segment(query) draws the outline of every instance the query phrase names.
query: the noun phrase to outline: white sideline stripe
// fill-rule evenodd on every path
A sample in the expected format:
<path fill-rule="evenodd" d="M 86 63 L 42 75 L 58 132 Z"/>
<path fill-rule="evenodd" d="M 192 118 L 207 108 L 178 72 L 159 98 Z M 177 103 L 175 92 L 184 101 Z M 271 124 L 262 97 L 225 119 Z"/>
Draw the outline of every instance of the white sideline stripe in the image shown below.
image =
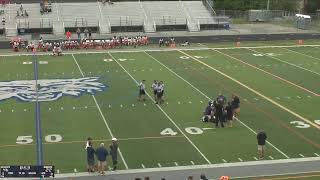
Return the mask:
<path fill-rule="evenodd" d="M 237 159 L 241 162 L 242 162 L 244 161 L 240 158 Z"/>
<path fill-rule="evenodd" d="M 146 168 L 144 164 L 141 164 L 142 168 L 145 169 Z"/>
<path fill-rule="evenodd" d="M 152 56 L 145 52 L 146 54 L 163 66 L 178 77 L 182 80 L 188 84 L 194 89 L 205 97 L 209 100 L 211 100 L 211 98 L 205 94 L 200 90 L 189 82 L 179 75 L 172 70 L 168 67 L 162 63 Z M 286 158 L 290 158 L 286 154 L 276 147 L 271 143 L 268 141 L 266 141 L 266 142 L 280 153 L 286 157 Z M 236 118 L 240 123 L 256 135 L 258 134 L 251 128 L 241 121 L 240 119 Z M 187 54 L 182 52 L 183 51 L 179 51 L 182 53 L 192 58 L 193 58 L 193 57 Z M 207 65 L 207 67 L 213 68 L 212 67 Z M 198 61 L 198 60 L 194 58 L 194 59 Z"/>
<path fill-rule="evenodd" d="M 254 93 L 258 95 L 275 105 L 286 111 L 304 121 L 310 124 L 319 130 L 320 130 L 320 126 L 316 124 L 304 117 L 283 106 L 275 101 L 271 99 L 257 91 L 248 86 L 241 82 L 220 71 L 205 63 L 184 52 L 180 51 L 179 52 L 188 56 L 192 59 L 193 59 L 203 65 L 206 66 L 211 69 L 222 75 L 235 82 L 243 87 L 244 87 Z"/>
<path fill-rule="evenodd" d="M 216 168 L 237 167 L 249 166 L 260 165 L 269 165 L 276 164 L 289 163 L 304 162 L 308 162 L 319 161 L 320 157 L 310 157 L 308 158 L 301 158 L 270 160 L 253 161 L 243 162 L 227 163 L 215 164 L 199 165 L 193 166 L 185 166 L 156 168 L 136 169 L 124 170 L 120 170 L 113 172 L 108 172 L 108 174 L 132 174 L 140 173 L 161 172 L 168 171 L 189 170 L 203 169 L 210 168 Z M 74 173 L 58 174 L 57 174 L 55 178 L 79 177 L 88 176 L 101 176 L 97 174 L 93 174 L 86 172 L 82 172 L 84 173 L 79 173 L 75 175 Z M 315 171 L 318 172 L 320 171 Z"/>
<path fill-rule="evenodd" d="M 156 106 L 162 111 L 162 112 L 171 122 L 180 132 L 189 142 L 200 154 L 206 161 L 207 163 L 211 164 L 211 163 L 207 158 L 200 150 L 190 139 L 181 129 L 172 119 L 162 108 L 161 106 L 157 104 Z M 108 52 L 109 56 L 113 59 L 114 59 L 115 62 L 127 73 L 136 84 L 139 84 L 135 78 L 118 62 L 112 55 L 110 52 Z M 153 98 L 148 94 L 150 93 L 146 93 L 148 97 L 153 101 L 151 102 L 155 102 Z"/>
<path fill-rule="evenodd" d="M 320 157 L 320 155 L 316 153 L 313 153 L 317 156 Z"/>
<path fill-rule="evenodd" d="M 307 54 L 301 53 L 297 51 L 294 51 L 290 49 L 282 47 L 282 49 L 284 49 L 295 53 L 298 54 L 305 56 L 310 58 L 315 59 L 319 61 L 320 61 L 320 58 L 315 57 Z"/>
<path fill-rule="evenodd" d="M 249 63 L 245 62 L 242 60 L 233 56 L 227 54 L 217 50 L 214 50 L 214 51 L 219 53 L 230 58 L 247 65 L 262 72 L 271 76 L 275 78 L 291 85 L 308 92 L 316 96 L 320 96 L 320 95 L 310 90 L 303 87 L 292 82 L 288 80 L 273 74 L 274 73 L 270 73 L 270 72 L 257 67 L 256 66 Z"/>
<path fill-rule="evenodd" d="M 320 73 L 318 73 L 308 69 L 295 64 L 285 61 L 279 58 L 272 56 L 268 56 L 268 55 L 266 56 L 279 61 L 290 65 L 304 70 L 315 74 L 320 76 Z M 251 49 L 248 48 L 248 50 L 258 53 L 262 53 L 261 52 Z"/>
<path fill-rule="evenodd" d="M 158 162 L 158 167 L 162 168 L 161 167 L 163 166 L 159 163 Z"/>
<path fill-rule="evenodd" d="M 300 154 L 298 155 L 304 158 L 305 156 L 302 154 Z"/>
<path fill-rule="evenodd" d="M 273 160 L 275 159 L 271 156 L 267 156 L 272 160 Z"/>
<path fill-rule="evenodd" d="M 103 113 L 102 112 L 100 107 L 94 95 L 92 95 L 92 97 L 94 101 L 101 116 L 112 138 L 114 137 L 114 136 L 109 126 Z M 127 164 L 120 150 L 120 148 L 118 148 L 118 151 L 124 165 L 126 169 L 129 169 Z M 82 71 L 80 66 L 77 61 L 74 55 L 72 53 L 72 56 L 83 78 L 84 77 L 85 77 Z"/>
<path fill-rule="evenodd" d="M 179 48 L 163 49 L 159 49 L 139 50 L 114 50 L 108 51 L 107 52 L 116 53 L 122 53 L 141 52 L 167 52 L 181 50 L 193 51 L 202 50 L 219 50 L 238 49 L 249 49 L 247 48 L 254 49 L 273 48 L 281 48 L 300 47 L 313 47 L 317 48 L 320 47 L 320 45 L 289 45 L 285 46 L 254 46 L 234 47 L 214 48 Z M 65 55 L 84 54 L 105 54 L 106 52 L 106 51 L 82 51 L 80 52 L 76 51 L 73 51 L 69 52 L 64 52 Z M 11 54 L 13 53 L 9 54 L 4 54 L 0 55 L 0 57 L 4 57 L 21 56 L 31 56 L 34 54 L 30 53 Z M 53 54 L 51 53 L 53 52 L 39 53 L 35 54 L 37 56 L 45 56 Z"/>

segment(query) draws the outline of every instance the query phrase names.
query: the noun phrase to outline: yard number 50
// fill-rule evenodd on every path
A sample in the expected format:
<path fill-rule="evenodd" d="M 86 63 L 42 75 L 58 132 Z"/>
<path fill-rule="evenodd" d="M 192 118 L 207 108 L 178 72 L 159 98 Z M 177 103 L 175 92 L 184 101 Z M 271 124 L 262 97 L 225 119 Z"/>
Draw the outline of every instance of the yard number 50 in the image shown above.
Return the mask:
<path fill-rule="evenodd" d="M 18 144 L 29 144 L 33 142 L 34 141 L 31 135 L 29 136 L 18 136 L 16 142 Z M 55 142 L 59 142 L 62 141 L 62 136 L 58 134 L 53 134 L 45 136 L 45 141 L 47 142 L 51 142 L 51 143 Z"/>

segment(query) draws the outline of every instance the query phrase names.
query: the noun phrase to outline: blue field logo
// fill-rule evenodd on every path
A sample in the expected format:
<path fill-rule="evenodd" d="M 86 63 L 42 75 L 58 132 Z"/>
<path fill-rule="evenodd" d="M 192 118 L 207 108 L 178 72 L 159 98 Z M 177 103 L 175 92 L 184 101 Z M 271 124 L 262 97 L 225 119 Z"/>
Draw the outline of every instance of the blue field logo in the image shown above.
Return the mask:
<path fill-rule="evenodd" d="M 97 92 L 101 92 L 106 90 L 107 86 L 99 82 L 99 77 L 85 77 L 87 78 L 69 79 L 60 79 L 34 80 L 24 80 L 4 82 L 0 82 L 0 100 L 4 100 L 12 98 L 16 98 L 19 100 L 27 102 L 32 102 L 37 101 L 41 102 L 48 101 L 54 101 L 60 99 L 64 95 L 68 95 L 78 97 L 85 93 L 93 95 Z"/>

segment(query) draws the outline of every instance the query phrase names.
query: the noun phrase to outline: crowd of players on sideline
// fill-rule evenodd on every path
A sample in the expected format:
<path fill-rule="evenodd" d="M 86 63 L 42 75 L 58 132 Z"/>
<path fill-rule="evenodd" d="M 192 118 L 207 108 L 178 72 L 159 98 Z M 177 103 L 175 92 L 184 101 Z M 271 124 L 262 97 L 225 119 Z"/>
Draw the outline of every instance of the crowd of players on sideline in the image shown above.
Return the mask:
<path fill-rule="evenodd" d="M 209 101 L 208 106 L 205 108 L 203 117 L 200 119 L 204 122 L 211 122 L 215 123 L 215 125 L 217 128 L 220 122 L 221 127 L 225 127 L 224 124 L 227 123 L 228 127 L 232 127 L 233 122 L 234 118 L 239 116 L 240 110 L 240 100 L 238 96 L 234 95 L 232 95 L 231 100 L 230 102 L 227 102 L 227 98 L 221 94 L 213 101 Z"/>
<path fill-rule="evenodd" d="M 14 51 L 18 51 L 21 49 L 25 49 L 29 52 L 37 51 L 48 52 L 52 51 L 54 55 L 61 55 L 63 50 L 86 49 L 105 49 L 120 48 L 123 46 L 130 46 L 135 47 L 148 45 L 149 41 L 147 36 L 139 36 L 133 37 L 123 36 L 125 37 L 119 36 L 119 37 L 115 36 L 108 39 L 102 40 L 84 39 L 78 40 L 66 39 L 68 40 L 49 41 L 45 41 L 41 38 L 36 42 L 31 42 L 27 44 L 20 38 L 15 39 L 11 40 L 10 44 Z"/>

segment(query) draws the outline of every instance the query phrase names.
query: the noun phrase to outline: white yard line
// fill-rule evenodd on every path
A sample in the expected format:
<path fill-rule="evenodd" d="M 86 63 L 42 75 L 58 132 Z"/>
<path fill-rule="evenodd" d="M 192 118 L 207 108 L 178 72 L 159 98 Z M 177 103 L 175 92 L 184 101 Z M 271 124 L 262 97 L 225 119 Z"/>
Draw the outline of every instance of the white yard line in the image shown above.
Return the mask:
<path fill-rule="evenodd" d="M 65 51 L 62 53 L 66 55 L 79 54 L 104 54 L 107 52 L 115 52 L 115 53 L 119 52 L 123 53 L 138 52 L 164 52 L 182 50 L 191 50 L 195 51 L 200 50 L 219 50 L 238 49 L 257 49 L 270 48 L 297 47 L 313 47 L 317 48 L 320 47 L 320 45 L 293 45 L 289 46 L 263 46 L 249 47 L 251 46 L 243 47 L 235 47 L 215 48 L 180 48 L 160 49 L 147 49 L 149 50 L 144 49 L 138 50 L 134 49 L 130 50 L 112 50 L 104 51 L 106 50 L 96 51 Z M 4 57 L 21 56 L 30 56 L 34 54 L 30 53 L 21 53 L 13 54 L 15 53 L 12 53 L 8 54 L 4 54 L 0 55 L 0 57 Z M 38 56 L 43 56 L 52 55 L 52 52 L 48 52 L 44 53 L 39 52 L 35 55 Z"/>
<path fill-rule="evenodd" d="M 181 129 L 169 115 L 163 110 L 161 106 L 157 104 L 156 106 L 160 109 L 160 110 L 167 118 L 179 131 L 188 141 L 197 151 L 205 160 L 208 164 L 212 164 L 211 163 L 209 160 L 200 150 Z M 137 80 L 122 66 L 113 56 L 110 52 L 108 53 L 111 58 L 125 71 L 136 84 L 139 84 Z M 149 93 L 146 93 L 146 95 L 153 101 L 151 102 L 155 102 L 153 98 L 151 97 Z"/>
<path fill-rule="evenodd" d="M 276 75 L 274 75 L 274 74 L 257 67 L 249 63 L 242 61 L 242 60 L 232 56 L 224 53 L 220 51 L 216 50 L 214 50 L 214 51 L 219 53 L 230 58 L 247 65 L 248 66 L 252 67 L 253 68 L 263 72 L 269 75 L 286 83 L 294 86 L 302 90 L 312 94 L 316 96 L 320 96 L 320 95 L 310 90 L 296 84 L 290 81 Z"/>
<path fill-rule="evenodd" d="M 266 57 L 268 57 L 281 62 L 295 67 L 301 69 L 303 69 L 304 70 L 320 76 L 320 73 L 318 73 L 314 71 L 308 69 L 292 63 L 288 62 L 276 57 L 266 55 L 268 56 Z M 262 53 L 260 52 L 249 48 L 247 49 L 256 53 Z"/>
<path fill-rule="evenodd" d="M 229 79 L 242 86 L 243 87 L 256 94 L 273 104 L 284 110 L 298 118 L 308 123 L 319 130 L 320 130 L 320 126 L 308 119 L 287 108 L 285 107 L 273 100 L 259 92 L 255 90 L 241 82 L 222 72 L 203 62 L 186 53 L 182 51 L 178 51 L 196 61 L 201 64 L 211 69 Z"/>
<path fill-rule="evenodd" d="M 114 137 L 114 136 L 109 126 L 103 113 L 102 112 L 100 107 L 94 95 L 92 95 L 92 97 L 100 114 L 112 138 Z M 118 148 L 118 151 L 123 163 L 124 163 L 125 168 L 128 169 L 129 169 L 127 164 L 124 158 L 122 153 L 121 152 L 120 148 Z M 77 61 L 74 55 L 72 53 L 72 56 L 83 78 L 84 77 L 85 77 L 82 71 L 80 66 Z"/>
<path fill-rule="evenodd" d="M 149 54 L 145 52 L 147 55 L 160 64 L 172 73 L 189 85 L 195 90 L 205 97 L 209 100 L 213 100 L 212 99 L 196 87 L 193 85 L 188 81 L 176 73 L 168 67 L 155 58 Z M 268 141 L 266 142 L 280 153 L 287 158 L 291 158 L 283 152 L 271 143 Z M 241 124 L 252 132 L 256 135 L 257 135 L 257 132 L 255 131 L 247 125 L 241 121 L 241 120 L 237 118 L 237 119 Z M 187 56 L 191 57 L 190 55 Z"/>
<path fill-rule="evenodd" d="M 166 171 L 171 172 L 169 171 L 190 170 L 198 170 L 210 168 L 217 168 L 238 167 L 251 167 L 257 165 L 267 165 L 280 164 L 287 163 L 308 162 L 312 162 L 319 161 L 320 157 L 314 157 L 312 158 L 296 158 L 292 159 L 270 160 L 253 161 L 243 162 L 226 163 L 214 164 L 201 165 L 191 166 L 175 166 L 171 167 L 153 168 L 139 169 L 121 170 L 113 172 L 108 172 L 108 174 L 128 174 L 145 173 L 149 173 L 162 171 Z M 99 176 L 101 175 L 84 172 L 81 173 L 78 173 L 56 174 L 56 178 L 79 177 L 84 176 Z M 314 172 L 320 172 L 318 171 L 311 171 Z"/>
<path fill-rule="evenodd" d="M 307 54 L 301 53 L 297 51 L 296 51 L 286 48 L 283 47 L 281 48 L 291 52 L 305 56 L 316 60 L 320 61 L 320 58 L 315 57 Z"/>

